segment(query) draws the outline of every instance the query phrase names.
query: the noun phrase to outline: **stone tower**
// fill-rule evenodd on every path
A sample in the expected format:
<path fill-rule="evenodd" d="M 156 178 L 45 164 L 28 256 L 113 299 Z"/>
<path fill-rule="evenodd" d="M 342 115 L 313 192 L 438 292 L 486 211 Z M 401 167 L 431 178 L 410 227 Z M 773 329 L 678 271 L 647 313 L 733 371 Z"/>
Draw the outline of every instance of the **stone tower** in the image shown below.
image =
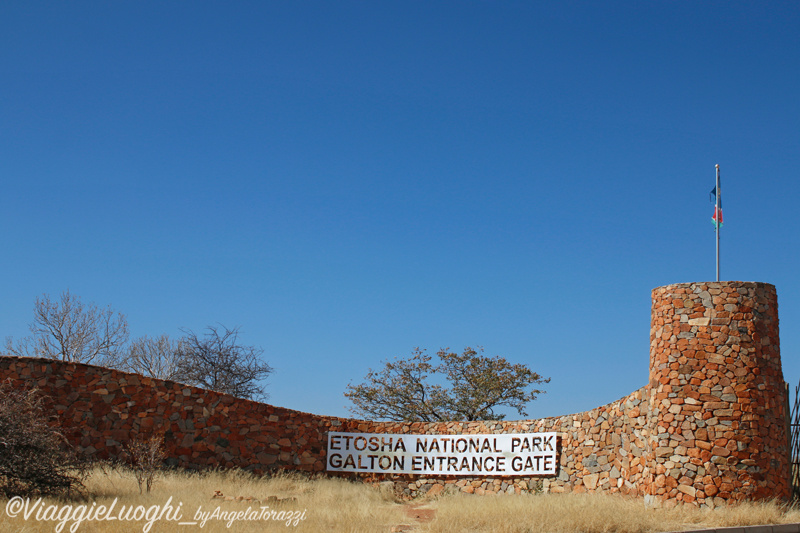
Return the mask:
<path fill-rule="evenodd" d="M 669 285 L 653 289 L 650 342 L 650 402 L 648 466 L 650 473 L 644 491 L 649 502 L 655 505 L 682 501 L 712 507 L 724 500 L 759 499 L 789 496 L 789 454 L 786 417 L 787 402 L 780 358 L 777 297 L 774 285 L 751 282 L 707 282 Z"/>

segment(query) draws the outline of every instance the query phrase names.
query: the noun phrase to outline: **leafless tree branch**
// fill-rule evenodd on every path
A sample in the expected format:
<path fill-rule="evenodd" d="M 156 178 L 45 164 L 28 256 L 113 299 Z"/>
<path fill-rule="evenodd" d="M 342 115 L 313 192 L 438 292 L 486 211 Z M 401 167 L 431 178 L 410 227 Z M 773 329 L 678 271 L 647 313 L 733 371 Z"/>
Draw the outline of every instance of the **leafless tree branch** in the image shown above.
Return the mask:
<path fill-rule="evenodd" d="M 93 304 L 83 304 L 78 296 L 73 295 L 67 290 L 62 293 L 59 301 L 52 300 L 48 294 L 36 299 L 34 309 L 34 321 L 30 326 L 32 335 L 22 339 L 16 343 L 9 337 L 6 342 L 7 349 L 12 355 L 23 356 L 40 357 L 72 362 L 105 364 L 119 357 L 124 346 L 128 339 L 128 324 L 123 314 L 114 312 L 110 307 L 102 309 Z"/>

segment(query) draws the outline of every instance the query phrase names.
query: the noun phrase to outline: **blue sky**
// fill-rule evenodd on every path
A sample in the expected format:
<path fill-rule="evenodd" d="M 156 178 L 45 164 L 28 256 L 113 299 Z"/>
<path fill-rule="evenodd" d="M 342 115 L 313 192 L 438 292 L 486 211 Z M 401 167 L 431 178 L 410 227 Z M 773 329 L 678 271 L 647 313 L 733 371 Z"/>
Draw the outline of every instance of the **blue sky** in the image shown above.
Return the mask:
<path fill-rule="evenodd" d="M 344 389 L 389 358 L 409 355 L 413 348 L 480 346 L 552 378 L 545 395 L 529 406 L 530 417 L 558 416 L 612 402 L 647 383 L 651 288 L 672 283 L 714 280 L 714 239 L 708 195 L 714 184 L 714 164 L 721 164 L 726 222 L 722 235 L 722 279 L 772 282 L 778 289 L 785 379 L 796 384 L 800 375 L 800 295 L 797 204 L 800 152 L 800 3 L 783 2 L 136 2 L 5 2 L 0 5 L 0 209 L 3 293 L 0 308 L 0 338 L 25 336 L 36 296 L 69 290 L 84 300 L 125 312 L 134 336 L 169 334 L 217 323 L 241 327 L 241 342 L 262 347 L 275 372 L 269 381 L 270 403 L 319 414 L 348 415 Z"/>

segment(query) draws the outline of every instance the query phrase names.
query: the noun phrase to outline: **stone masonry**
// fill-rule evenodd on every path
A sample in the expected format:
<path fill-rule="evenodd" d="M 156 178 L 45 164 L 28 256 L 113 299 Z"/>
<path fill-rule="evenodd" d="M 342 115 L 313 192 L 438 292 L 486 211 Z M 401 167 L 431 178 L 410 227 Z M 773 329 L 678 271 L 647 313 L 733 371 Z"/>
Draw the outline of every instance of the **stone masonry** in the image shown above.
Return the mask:
<path fill-rule="evenodd" d="M 653 465 L 652 480 L 645 488 L 645 494 L 660 501 L 680 501 L 707 504 L 731 499 L 789 497 L 789 460 L 786 419 L 786 395 L 780 360 L 777 299 L 774 286 L 763 283 L 726 282 L 678 284 L 654 289 L 651 323 L 649 450 L 648 462 Z"/>
<path fill-rule="evenodd" d="M 653 505 L 684 503 L 711 506 L 730 500 L 788 497 L 788 449 L 785 421 L 785 396 L 779 354 L 777 303 L 774 286 L 761 283 L 726 282 L 671 285 L 653 290 L 650 383 L 616 402 L 577 414 L 533 420 L 426 423 L 379 422 L 313 415 L 179 384 L 89 365 L 30 358 L 0 357 L 0 379 L 19 387 L 36 387 L 47 397 L 46 404 L 69 441 L 85 454 L 101 459 L 119 457 L 125 444 L 133 439 L 163 433 L 169 463 L 186 468 L 241 467 L 262 474 L 281 469 L 324 473 L 328 431 L 376 433 L 447 434 L 508 433 L 550 431 L 558 432 L 558 476 L 541 478 L 517 476 L 480 477 L 368 474 L 335 474 L 357 477 L 368 483 L 392 482 L 396 491 L 407 497 L 451 491 L 471 493 L 570 492 L 615 492 L 643 496 Z"/>

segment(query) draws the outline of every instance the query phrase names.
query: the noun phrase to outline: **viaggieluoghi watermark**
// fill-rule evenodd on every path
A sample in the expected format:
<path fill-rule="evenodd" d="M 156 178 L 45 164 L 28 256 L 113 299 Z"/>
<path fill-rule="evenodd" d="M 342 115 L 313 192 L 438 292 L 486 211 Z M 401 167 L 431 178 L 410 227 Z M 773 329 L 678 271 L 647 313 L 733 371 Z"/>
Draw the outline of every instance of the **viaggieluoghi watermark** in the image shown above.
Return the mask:
<path fill-rule="evenodd" d="M 49 504 L 41 498 L 35 500 L 15 496 L 6 502 L 5 511 L 8 518 L 39 522 L 52 522 L 56 533 L 66 532 L 76 533 L 82 524 L 90 522 L 134 522 L 141 523 L 142 533 L 149 533 L 155 524 L 160 521 L 171 522 L 181 526 L 203 528 L 207 523 L 215 521 L 223 522 L 228 529 L 238 522 L 270 521 L 283 523 L 286 527 L 295 527 L 306 518 L 306 509 L 298 510 L 273 509 L 265 505 L 255 507 L 251 506 L 243 510 L 225 510 L 218 506 L 205 510 L 199 505 L 190 518 L 183 515 L 182 502 L 174 503 L 171 495 L 164 504 L 147 506 L 119 504 L 117 497 L 108 505 L 103 505 L 96 502 L 89 504 Z"/>

